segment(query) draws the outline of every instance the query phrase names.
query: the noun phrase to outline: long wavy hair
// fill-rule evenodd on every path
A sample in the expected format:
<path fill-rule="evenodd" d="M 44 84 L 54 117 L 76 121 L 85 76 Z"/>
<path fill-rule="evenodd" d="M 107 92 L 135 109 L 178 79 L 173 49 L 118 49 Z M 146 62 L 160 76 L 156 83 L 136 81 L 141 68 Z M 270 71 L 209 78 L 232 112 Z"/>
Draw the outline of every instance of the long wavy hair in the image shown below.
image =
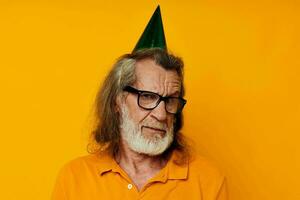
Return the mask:
<path fill-rule="evenodd" d="M 130 54 L 126 54 L 120 57 L 113 66 L 111 70 L 106 77 L 97 95 L 95 102 L 95 124 L 91 134 L 91 141 L 88 146 L 88 151 L 91 153 L 95 153 L 106 150 L 113 156 L 118 152 L 120 143 L 120 131 L 119 127 L 120 123 L 120 114 L 117 110 L 116 100 L 118 96 L 123 94 L 123 88 L 134 83 L 136 79 L 135 74 L 135 63 L 141 60 L 148 59 L 152 59 L 158 65 L 167 70 L 175 70 L 181 79 L 181 89 L 180 96 L 184 97 L 183 70 L 184 64 L 181 58 L 175 56 L 162 49 L 156 48 L 149 49 L 144 49 Z M 183 113 L 179 113 L 175 115 L 174 126 L 174 139 L 171 145 L 163 154 L 166 155 L 176 149 L 180 152 L 180 156 L 176 163 L 180 165 L 186 163 L 189 157 L 189 148 L 185 138 L 180 131 L 183 125 Z"/>

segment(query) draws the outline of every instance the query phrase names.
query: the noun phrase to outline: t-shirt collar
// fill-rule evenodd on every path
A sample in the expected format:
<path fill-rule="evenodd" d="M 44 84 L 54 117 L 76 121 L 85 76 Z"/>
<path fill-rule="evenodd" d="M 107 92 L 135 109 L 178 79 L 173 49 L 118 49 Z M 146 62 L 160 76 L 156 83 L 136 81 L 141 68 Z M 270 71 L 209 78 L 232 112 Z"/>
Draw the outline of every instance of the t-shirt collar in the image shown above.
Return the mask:
<path fill-rule="evenodd" d="M 164 182 L 169 179 L 187 179 L 188 173 L 188 164 L 187 164 L 180 166 L 174 162 L 178 157 L 179 152 L 175 151 L 173 151 L 170 159 L 165 167 L 154 177 L 155 181 L 159 181 Z M 110 154 L 103 152 L 98 155 L 99 161 L 98 169 L 99 173 L 101 176 L 108 172 L 111 172 L 122 173 L 118 164 Z"/>

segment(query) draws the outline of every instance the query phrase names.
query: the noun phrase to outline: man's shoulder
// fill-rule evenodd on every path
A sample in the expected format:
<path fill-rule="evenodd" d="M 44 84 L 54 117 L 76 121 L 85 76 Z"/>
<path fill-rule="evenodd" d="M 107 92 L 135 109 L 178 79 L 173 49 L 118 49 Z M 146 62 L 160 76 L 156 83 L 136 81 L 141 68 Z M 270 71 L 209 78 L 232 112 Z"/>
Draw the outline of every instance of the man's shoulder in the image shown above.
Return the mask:
<path fill-rule="evenodd" d="M 216 162 L 209 158 L 200 154 L 193 154 L 190 159 L 189 163 L 190 167 L 195 167 L 200 168 L 198 167 L 205 168 L 213 170 L 218 170 L 218 164 Z"/>
<path fill-rule="evenodd" d="M 89 155 L 85 155 L 79 156 L 70 160 L 65 163 L 65 166 L 72 167 L 76 167 L 88 164 L 95 163 L 99 162 L 99 158 L 96 155 L 92 154 L 87 154 Z"/>
<path fill-rule="evenodd" d="M 194 154 L 191 158 L 189 164 L 189 174 L 193 176 L 198 176 L 203 178 L 201 179 L 212 179 L 210 178 L 217 179 L 223 179 L 224 177 L 224 173 L 221 171 L 216 162 L 204 156 L 198 154 Z"/>
<path fill-rule="evenodd" d="M 87 155 L 83 155 L 66 162 L 63 166 L 61 170 L 61 171 L 70 172 L 74 172 L 78 173 L 78 171 L 82 171 L 80 172 L 87 171 L 93 171 L 98 169 L 106 165 L 110 161 L 108 155 L 89 154 Z"/>

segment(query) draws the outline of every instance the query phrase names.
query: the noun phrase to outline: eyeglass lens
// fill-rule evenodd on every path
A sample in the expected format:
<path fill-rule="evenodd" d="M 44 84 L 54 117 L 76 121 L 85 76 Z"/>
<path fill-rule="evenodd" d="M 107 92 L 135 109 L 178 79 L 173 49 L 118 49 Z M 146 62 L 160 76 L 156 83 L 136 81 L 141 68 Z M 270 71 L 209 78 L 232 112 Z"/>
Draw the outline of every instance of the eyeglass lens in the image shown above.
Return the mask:
<path fill-rule="evenodd" d="M 142 107 L 146 109 L 154 109 L 159 104 L 161 99 L 159 95 L 152 93 L 145 92 L 141 92 L 140 94 L 139 92 L 138 104 Z M 178 112 L 182 107 L 182 103 L 183 104 L 180 99 L 176 98 L 168 97 L 165 101 L 166 106 L 166 110 L 170 113 L 174 114 Z"/>

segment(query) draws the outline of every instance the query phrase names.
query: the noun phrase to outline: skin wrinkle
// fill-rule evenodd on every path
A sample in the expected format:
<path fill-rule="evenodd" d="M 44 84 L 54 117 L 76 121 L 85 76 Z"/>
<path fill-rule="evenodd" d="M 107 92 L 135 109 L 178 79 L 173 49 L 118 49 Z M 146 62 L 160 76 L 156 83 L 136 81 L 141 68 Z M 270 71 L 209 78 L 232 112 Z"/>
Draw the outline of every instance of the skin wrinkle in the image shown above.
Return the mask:
<path fill-rule="evenodd" d="M 170 96 L 175 93 L 178 92 L 179 94 L 180 88 L 180 81 L 178 76 L 174 78 L 173 76 L 169 77 L 166 77 L 165 80 L 164 87 L 165 85 L 164 91 L 167 91 L 167 93 L 161 96 L 167 96 L 167 94 L 169 94 L 168 96 Z M 172 71 L 171 70 L 172 74 L 176 73 L 175 71 Z M 172 89 L 176 91 L 177 92 L 173 92 Z M 174 80 L 171 79 L 173 78 Z"/>
<path fill-rule="evenodd" d="M 179 78 L 177 81 L 169 82 L 167 88 L 176 88 L 177 91 L 172 93 L 171 91 L 168 91 L 168 94 L 171 94 L 168 96 L 177 97 L 178 97 L 180 92 L 179 91 L 181 90 L 181 86 L 180 83 L 179 84 L 177 83 L 181 81 L 180 80 Z"/>
<path fill-rule="evenodd" d="M 177 72 L 175 71 L 166 70 L 160 67 L 160 71 L 166 71 L 169 73 L 160 73 L 157 78 L 158 81 L 153 81 L 154 83 L 153 87 L 151 88 L 150 89 L 148 84 L 143 84 L 143 83 L 139 78 L 138 74 L 139 72 L 137 74 L 137 80 L 135 86 L 139 89 L 145 90 L 157 93 L 161 95 L 162 96 L 170 96 L 175 94 L 176 93 L 180 94 L 181 86 L 181 81 L 177 74 Z M 153 61 L 149 59 L 145 59 L 136 63 L 136 69 L 142 66 L 145 67 L 145 65 L 151 66 L 156 65 Z M 150 78 L 145 76 L 146 80 Z"/>
<path fill-rule="evenodd" d="M 181 81 L 180 80 L 179 78 L 178 81 L 169 82 L 166 80 L 164 85 L 166 85 L 164 90 L 163 92 L 159 92 L 159 90 L 158 90 L 156 86 L 156 88 L 152 90 L 143 89 L 141 89 L 146 87 L 141 83 L 141 82 L 137 80 L 137 84 L 135 84 L 136 89 L 141 90 L 145 90 L 151 92 L 153 92 L 165 97 L 167 96 L 170 97 L 179 97 L 180 92 L 178 92 L 182 89 L 181 88 L 180 84 L 177 83 Z M 173 88 L 177 91 L 173 92 L 169 89 L 167 88 Z M 164 91 L 168 91 L 167 92 L 166 94 L 170 94 L 166 96 Z M 141 87 L 136 86 L 136 85 L 140 85 Z"/>

